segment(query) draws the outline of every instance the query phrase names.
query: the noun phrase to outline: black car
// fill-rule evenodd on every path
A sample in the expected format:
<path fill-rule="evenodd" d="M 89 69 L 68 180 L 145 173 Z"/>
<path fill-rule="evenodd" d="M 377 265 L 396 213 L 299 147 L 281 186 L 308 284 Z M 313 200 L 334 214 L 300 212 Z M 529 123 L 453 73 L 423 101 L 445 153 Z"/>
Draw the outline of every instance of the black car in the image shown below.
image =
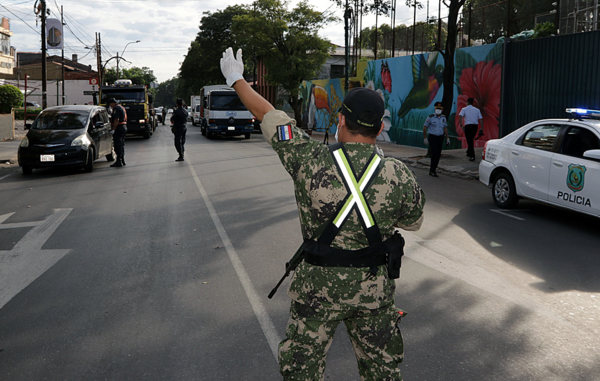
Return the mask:
<path fill-rule="evenodd" d="M 94 161 L 104 156 L 109 161 L 113 161 L 116 155 L 114 150 L 108 114 L 104 107 L 96 106 L 75 105 L 71 106 L 60 106 L 48 108 L 42 111 L 31 125 L 25 125 L 29 132 L 22 140 L 18 150 L 18 161 L 24 174 L 29 174 L 36 168 L 59 167 L 82 167 L 87 173 L 92 171 Z"/>

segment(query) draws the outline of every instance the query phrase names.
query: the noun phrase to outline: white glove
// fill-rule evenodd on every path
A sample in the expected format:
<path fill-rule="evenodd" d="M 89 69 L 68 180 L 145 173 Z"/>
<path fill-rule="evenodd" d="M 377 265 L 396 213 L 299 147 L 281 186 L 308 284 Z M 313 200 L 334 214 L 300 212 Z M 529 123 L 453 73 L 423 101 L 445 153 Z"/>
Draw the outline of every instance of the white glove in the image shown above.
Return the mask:
<path fill-rule="evenodd" d="M 429 144 L 428 140 L 426 137 L 424 140 L 424 144 L 427 145 Z"/>
<path fill-rule="evenodd" d="M 238 48 L 237 54 L 237 58 L 234 57 L 233 51 L 230 46 L 223 54 L 223 56 L 220 61 L 221 70 L 226 80 L 227 86 L 232 87 L 235 82 L 243 78 L 244 65 L 242 59 L 242 50 Z"/>
<path fill-rule="evenodd" d="M 114 135 L 114 132 L 116 131 L 112 130 L 110 131 L 111 135 Z"/>
<path fill-rule="evenodd" d="M 446 145 L 450 145 L 450 140 L 451 139 L 447 138 L 446 143 Z"/>

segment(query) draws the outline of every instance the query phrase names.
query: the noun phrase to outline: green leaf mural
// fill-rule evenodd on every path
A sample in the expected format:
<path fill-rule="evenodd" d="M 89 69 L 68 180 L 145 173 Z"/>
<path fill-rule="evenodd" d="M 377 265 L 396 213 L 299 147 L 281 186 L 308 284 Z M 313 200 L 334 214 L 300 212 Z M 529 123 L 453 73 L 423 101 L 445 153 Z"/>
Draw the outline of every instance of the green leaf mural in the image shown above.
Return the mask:
<path fill-rule="evenodd" d="M 462 74 L 463 69 L 468 68 L 472 68 L 476 66 L 477 62 L 471 55 L 467 53 L 462 49 L 458 49 L 455 53 L 455 83 L 460 83 L 460 77 Z M 459 94 L 461 94 L 461 91 L 459 87 Z"/>

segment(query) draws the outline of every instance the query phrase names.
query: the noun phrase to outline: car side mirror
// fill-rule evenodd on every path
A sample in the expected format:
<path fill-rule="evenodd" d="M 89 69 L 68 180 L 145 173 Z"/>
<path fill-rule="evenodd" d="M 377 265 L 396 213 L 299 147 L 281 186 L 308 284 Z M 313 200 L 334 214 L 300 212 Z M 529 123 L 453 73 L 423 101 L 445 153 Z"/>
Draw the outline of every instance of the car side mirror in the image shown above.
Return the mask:
<path fill-rule="evenodd" d="M 588 150 L 583 153 L 583 156 L 586 158 L 598 160 L 600 160 L 600 149 L 595 149 L 591 150 Z"/>
<path fill-rule="evenodd" d="M 31 130 L 29 129 L 33 126 L 32 125 L 31 123 L 26 123 L 24 129 L 27 130 Z"/>

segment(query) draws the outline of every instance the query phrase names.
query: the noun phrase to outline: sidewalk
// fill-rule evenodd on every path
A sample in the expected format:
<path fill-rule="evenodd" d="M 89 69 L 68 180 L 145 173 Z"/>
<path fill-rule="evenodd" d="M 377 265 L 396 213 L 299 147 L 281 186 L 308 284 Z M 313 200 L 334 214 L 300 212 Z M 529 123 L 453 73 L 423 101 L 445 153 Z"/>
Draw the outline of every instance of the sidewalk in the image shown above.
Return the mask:
<path fill-rule="evenodd" d="M 18 120 L 20 121 L 15 121 L 15 127 L 14 131 L 15 139 L 5 140 L 0 140 L 0 165 L 7 164 L 13 164 L 17 163 L 17 151 L 20 144 L 22 138 L 25 134 L 24 125 L 22 120 Z"/>
<path fill-rule="evenodd" d="M 478 180 L 479 176 L 478 170 L 482 152 L 482 147 L 475 148 L 476 161 L 469 161 L 466 155 L 466 149 L 442 150 L 442 156 L 437 171 L 438 174 L 443 174 L 461 178 Z M 415 167 L 428 170 L 430 163 L 430 159 L 425 157 L 427 149 L 423 148 L 401 145 L 385 142 L 377 142 L 377 144 L 384 152 L 385 156 L 397 158 L 402 161 L 410 167 Z M 312 138 L 323 142 L 324 136 L 324 132 L 312 132 Z M 331 144 L 335 143 L 335 137 L 331 134 L 328 139 Z"/>

